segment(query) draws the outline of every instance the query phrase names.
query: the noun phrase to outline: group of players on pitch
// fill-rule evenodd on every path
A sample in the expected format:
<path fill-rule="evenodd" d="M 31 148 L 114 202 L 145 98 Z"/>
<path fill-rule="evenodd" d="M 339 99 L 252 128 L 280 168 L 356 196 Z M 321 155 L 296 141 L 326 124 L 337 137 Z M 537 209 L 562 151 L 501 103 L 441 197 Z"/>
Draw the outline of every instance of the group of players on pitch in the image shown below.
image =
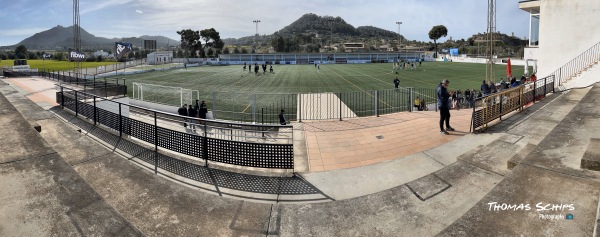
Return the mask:
<path fill-rule="evenodd" d="M 254 64 L 254 68 L 255 74 L 256 76 L 259 72 L 260 67 L 262 67 L 263 73 L 264 74 L 266 73 L 266 69 L 267 67 L 266 63 L 261 65 L 259 68 L 259 65 L 256 61 Z M 252 73 L 252 67 L 251 63 L 249 66 L 245 61 L 244 63 L 243 70 L 245 71 L 247 67 L 250 73 L 251 71 Z M 271 66 L 270 64 L 269 72 L 270 70 L 270 73 L 274 73 L 272 64 Z"/>

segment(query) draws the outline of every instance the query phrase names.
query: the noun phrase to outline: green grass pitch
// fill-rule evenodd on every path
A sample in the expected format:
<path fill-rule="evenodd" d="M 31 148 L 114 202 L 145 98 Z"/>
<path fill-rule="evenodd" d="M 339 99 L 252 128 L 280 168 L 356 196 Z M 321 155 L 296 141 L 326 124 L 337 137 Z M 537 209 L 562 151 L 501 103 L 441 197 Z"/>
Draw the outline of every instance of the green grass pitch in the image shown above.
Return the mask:
<path fill-rule="evenodd" d="M 373 115 L 374 95 L 374 90 L 379 90 L 378 107 L 383 113 L 402 111 L 406 110 L 408 98 L 400 93 L 393 94 L 393 81 L 397 76 L 400 80 L 400 87 L 406 88 L 411 87 L 416 91 L 433 91 L 441 80 L 450 79 L 450 90 L 479 89 L 482 81 L 486 76 L 485 64 L 448 62 L 426 62 L 414 70 L 408 69 L 393 71 L 392 63 L 370 64 L 322 64 L 318 70 L 314 65 L 273 65 L 274 73 L 262 73 L 262 67 L 257 75 L 253 71 L 243 70 L 243 65 L 191 67 L 166 71 L 157 71 L 131 75 L 119 75 L 118 78 L 125 78 L 128 85 L 128 95 L 132 96 L 132 83 L 136 82 L 184 88 L 199 91 L 201 100 L 206 100 L 209 108 L 219 112 L 217 117 L 243 121 L 252 121 L 252 102 L 256 93 L 256 113 L 267 113 L 260 111 L 268 110 L 269 122 L 276 115 L 279 108 L 285 107 L 295 117 L 297 93 L 342 93 L 341 100 L 359 116 Z M 495 78 L 505 78 L 506 65 L 495 65 Z M 524 66 L 512 66 L 513 75 L 523 75 Z M 180 100 L 162 102 L 178 105 Z M 434 95 L 424 95 L 434 100 Z M 213 99 L 216 104 L 213 108 Z"/>

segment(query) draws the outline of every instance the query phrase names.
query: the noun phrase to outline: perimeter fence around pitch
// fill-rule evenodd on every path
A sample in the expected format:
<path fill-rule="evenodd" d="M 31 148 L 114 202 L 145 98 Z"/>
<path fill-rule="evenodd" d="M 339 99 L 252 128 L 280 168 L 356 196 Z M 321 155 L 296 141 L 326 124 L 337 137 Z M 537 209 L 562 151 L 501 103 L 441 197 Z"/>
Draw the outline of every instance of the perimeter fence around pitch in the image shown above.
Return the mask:
<path fill-rule="evenodd" d="M 286 120 L 291 121 L 345 119 L 359 117 L 376 116 L 400 112 L 410 112 L 420 109 L 413 104 L 416 97 L 425 102 L 425 109 L 437 111 L 437 100 L 436 89 L 424 88 L 405 88 L 348 92 L 296 93 L 247 93 L 231 91 L 203 93 L 196 90 L 140 83 L 133 83 L 132 98 L 138 100 L 166 105 L 179 107 L 183 104 L 194 105 L 196 100 L 205 101 L 208 109 L 212 114 L 213 118 L 217 119 L 264 124 L 279 124 L 279 113 L 284 109 Z M 471 103 L 461 103 L 463 108 L 470 108 Z"/>
<path fill-rule="evenodd" d="M 57 94 L 57 101 L 64 109 L 84 118 L 90 123 L 117 134 L 121 137 L 127 137 L 143 144 L 154 146 L 154 151 L 161 149 L 167 150 L 203 160 L 207 166 L 211 162 L 241 166 L 272 169 L 294 169 L 293 142 L 293 127 L 289 125 L 263 125 L 211 120 L 195 118 L 164 112 L 133 105 L 116 100 L 104 98 L 73 88 L 58 85 L 60 90 Z M 155 165 L 155 171 L 162 166 L 155 157 L 144 161 Z"/>

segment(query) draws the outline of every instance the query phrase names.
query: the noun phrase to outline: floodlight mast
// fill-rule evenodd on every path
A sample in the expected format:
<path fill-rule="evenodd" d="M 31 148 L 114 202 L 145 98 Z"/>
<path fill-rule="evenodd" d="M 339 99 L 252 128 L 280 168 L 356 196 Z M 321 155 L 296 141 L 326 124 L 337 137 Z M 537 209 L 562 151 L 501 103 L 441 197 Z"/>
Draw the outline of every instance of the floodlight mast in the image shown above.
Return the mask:
<path fill-rule="evenodd" d="M 78 52 L 81 52 L 80 28 L 80 23 L 79 4 L 79 0 L 73 0 L 73 26 L 74 46 L 74 50 Z M 81 70 L 81 61 L 75 60 L 74 61 L 74 65 L 73 70 L 76 77 L 77 77 Z"/>
<path fill-rule="evenodd" d="M 253 23 L 257 24 L 256 25 L 255 43 L 255 44 L 254 48 L 256 49 L 257 48 L 258 40 L 258 35 L 259 37 L 258 30 L 258 23 L 262 22 L 259 20 L 253 20 Z"/>
<path fill-rule="evenodd" d="M 487 28 L 487 39 L 488 49 L 487 51 L 488 55 L 486 65 L 486 79 L 489 81 L 495 82 L 494 77 L 494 64 L 493 60 L 494 50 L 494 44 L 495 42 L 493 34 L 496 32 L 496 0 L 488 0 L 488 5 Z"/>
<path fill-rule="evenodd" d="M 401 39 L 400 30 L 402 23 L 403 22 L 396 22 L 396 23 L 398 26 L 398 51 L 400 52 Z"/>

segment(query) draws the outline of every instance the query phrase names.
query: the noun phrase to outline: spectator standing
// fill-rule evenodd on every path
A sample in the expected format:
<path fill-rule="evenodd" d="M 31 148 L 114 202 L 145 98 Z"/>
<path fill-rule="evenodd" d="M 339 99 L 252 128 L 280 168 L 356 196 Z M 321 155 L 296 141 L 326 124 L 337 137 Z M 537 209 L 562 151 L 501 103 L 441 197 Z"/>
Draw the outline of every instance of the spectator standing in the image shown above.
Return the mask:
<path fill-rule="evenodd" d="M 200 105 L 199 116 L 202 119 L 206 119 L 207 112 L 208 112 L 206 103 L 204 102 L 206 101 L 202 101 Z"/>
<path fill-rule="evenodd" d="M 281 125 L 286 125 L 287 123 L 287 121 L 284 114 L 284 109 L 282 109 L 279 115 L 279 120 Z"/>
<path fill-rule="evenodd" d="M 182 116 L 188 116 L 187 105 L 188 104 L 184 104 L 183 106 L 178 109 L 178 114 Z M 186 127 L 187 127 L 186 119 L 184 117 L 183 121 L 184 120 L 183 126 Z"/>
<path fill-rule="evenodd" d="M 449 80 L 445 79 L 438 85 L 437 91 L 438 103 L 438 107 L 440 111 L 440 122 L 439 120 L 440 132 L 442 134 L 449 134 L 448 131 L 452 131 L 456 130 L 450 127 L 450 122 L 449 101 L 452 94 L 448 93 Z M 443 126 L 445 122 L 446 126 L 446 131 Z"/>
<path fill-rule="evenodd" d="M 497 89 L 495 84 L 490 80 L 488 81 L 488 85 L 490 89 L 490 94 L 493 94 L 497 92 Z"/>
<path fill-rule="evenodd" d="M 483 80 L 480 89 L 483 94 L 483 96 L 486 96 L 490 94 L 491 93 L 491 89 L 488 84 L 487 84 L 485 80 Z"/>
<path fill-rule="evenodd" d="M 400 81 L 397 76 L 393 81 L 396 92 L 397 90 L 398 92 L 399 86 Z"/>

